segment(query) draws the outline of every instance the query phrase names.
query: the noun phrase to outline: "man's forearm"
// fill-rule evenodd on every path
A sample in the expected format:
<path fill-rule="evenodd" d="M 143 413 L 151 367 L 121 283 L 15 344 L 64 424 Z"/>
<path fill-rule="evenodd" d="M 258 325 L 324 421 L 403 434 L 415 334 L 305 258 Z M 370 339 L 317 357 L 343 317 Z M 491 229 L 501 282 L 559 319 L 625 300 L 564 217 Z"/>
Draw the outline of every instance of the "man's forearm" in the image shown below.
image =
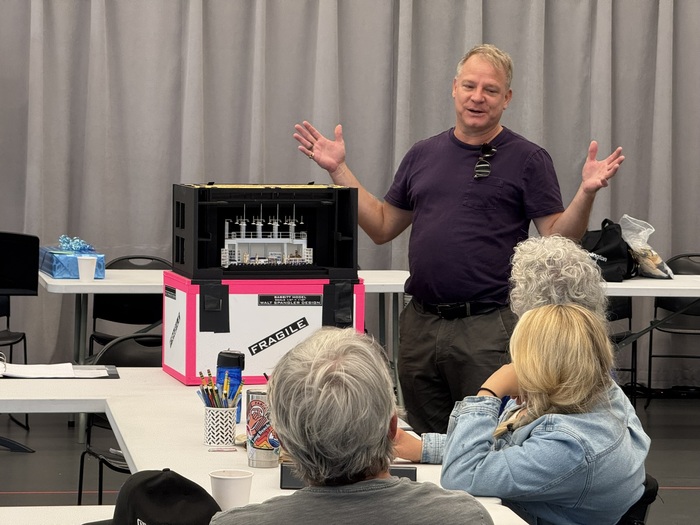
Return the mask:
<path fill-rule="evenodd" d="M 398 211 L 379 199 L 365 189 L 346 164 L 342 162 L 334 172 L 329 172 L 334 183 L 339 185 L 356 188 L 358 192 L 358 221 L 360 226 L 376 244 L 383 244 L 392 240 L 410 224 L 410 212 Z"/>
<path fill-rule="evenodd" d="M 539 232 L 545 235 L 557 234 L 579 241 L 588 228 L 589 221 L 592 208 L 595 198 L 595 193 L 592 194 L 584 192 L 580 187 L 576 194 L 567 208 L 560 214 L 556 218 L 548 228 L 546 232 Z"/>

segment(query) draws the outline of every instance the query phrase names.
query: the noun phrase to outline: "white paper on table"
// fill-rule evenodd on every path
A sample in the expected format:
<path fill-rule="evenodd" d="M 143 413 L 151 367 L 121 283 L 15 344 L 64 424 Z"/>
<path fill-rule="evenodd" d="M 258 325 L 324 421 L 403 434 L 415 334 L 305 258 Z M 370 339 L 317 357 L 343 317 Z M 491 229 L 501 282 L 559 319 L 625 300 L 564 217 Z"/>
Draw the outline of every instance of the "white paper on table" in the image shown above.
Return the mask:
<path fill-rule="evenodd" d="M 45 364 L 16 364 L 0 361 L 0 377 L 29 378 L 92 378 L 107 377 L 108 373 L 105 367 L 84 369 L 84 368 L 76 370 L 71 363 Z"/>
<path fill-rule="evenodd" d="M 93 366 L 85 365 L 81 365 L 79 366 L 74 366 L 73 369 L 75 378 L 93 378 L 108 377 L 109 373 L 104 365 L 97 365 Z"/>

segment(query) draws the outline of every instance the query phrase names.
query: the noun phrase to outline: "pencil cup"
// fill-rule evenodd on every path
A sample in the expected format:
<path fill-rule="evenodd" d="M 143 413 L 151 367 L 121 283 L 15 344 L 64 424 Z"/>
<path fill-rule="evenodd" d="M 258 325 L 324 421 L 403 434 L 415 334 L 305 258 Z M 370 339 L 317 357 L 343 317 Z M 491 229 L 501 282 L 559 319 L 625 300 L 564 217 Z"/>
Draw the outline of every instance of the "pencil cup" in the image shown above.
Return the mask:
<path fill-rule="evenodd" d="M 235 442 L 236 426 L 236 415 L 237 411 L 236 407 L 228 408 L 223 408 L 205 407 L 205 424 L 204 445 L 229 446 L 233 446 Z"/>

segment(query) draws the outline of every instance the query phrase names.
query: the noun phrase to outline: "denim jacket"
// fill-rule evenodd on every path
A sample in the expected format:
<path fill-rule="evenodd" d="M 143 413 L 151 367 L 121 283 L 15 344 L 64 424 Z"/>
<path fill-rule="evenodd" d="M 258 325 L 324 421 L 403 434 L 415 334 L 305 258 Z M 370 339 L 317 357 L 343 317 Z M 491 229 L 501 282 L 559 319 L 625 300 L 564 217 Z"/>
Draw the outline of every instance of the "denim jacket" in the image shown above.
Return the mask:
<path fill-rule="evenodd" d="M 474 495 L 498 497 L 530 524 L 615 524 L 631 505 L 641 497 L 645 477 L 644 462 L 649 449 L 650 441 L 626 396 L 616 384 L 609 389 L 608 400 L 600 404 L 591 412 L 580 414 L 548 414 L 495 440 L 492 434 L 499 421 L 499 399 L 491 397 L 468 397 L 456 404 L 450 418 L 444 452 L 441 482 L 444 488 L 464 490 Z M 517 405 L 511 399 L 501 417 L 505 418 Z"/>

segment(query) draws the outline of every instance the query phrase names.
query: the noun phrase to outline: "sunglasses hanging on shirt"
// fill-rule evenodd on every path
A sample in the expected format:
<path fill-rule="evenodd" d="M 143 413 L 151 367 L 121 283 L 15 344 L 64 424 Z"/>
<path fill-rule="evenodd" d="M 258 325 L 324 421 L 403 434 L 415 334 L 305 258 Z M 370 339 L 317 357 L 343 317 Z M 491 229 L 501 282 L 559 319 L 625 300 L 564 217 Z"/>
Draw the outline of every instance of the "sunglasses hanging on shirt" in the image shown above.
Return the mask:
<path fill-rule="evenodd" d="M 489 144 L 484 143 L 481 147 L 480 154 L 474 169 L 474 178 L 484 178 L 490 176 L 491 167 L 490 163 L 487 159 L 491 158 L 496 154 L 497 149 Z"/>

